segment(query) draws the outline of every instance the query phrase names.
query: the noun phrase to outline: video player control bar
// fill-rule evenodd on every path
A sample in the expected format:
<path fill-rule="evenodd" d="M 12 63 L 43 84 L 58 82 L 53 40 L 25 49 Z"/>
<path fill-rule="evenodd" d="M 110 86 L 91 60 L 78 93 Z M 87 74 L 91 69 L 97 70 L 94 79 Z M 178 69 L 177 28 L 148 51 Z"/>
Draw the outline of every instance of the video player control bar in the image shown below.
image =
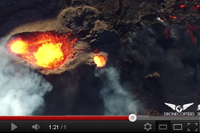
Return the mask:
<path fill-rule="evenodd" d="M 122 133 L 129 132 L 182 132 L 199 133 L 199 117 L 191 117 L 187 119 L 187 117 L 185 117 L 185 119 L 178 120 L 178 117 L 176 121 L 173 117 L 165 117 L 161 117 L 154 119 L 156 117 L 149 117 L 144 120 L 144 118 L 139 117 L 135 118 L 135 116 L 131 117 L 126 117 L 130 120 L 124 120 L 124 118 L 120 118 L 120 119 L 113 117 L 111 120 L 110 117 L 106 118 L 107 117 L 98 118 L 101 120 L 93 120 L 93 118 L 87 118 L 90 120 L 84 120 L 83 118 L 79 118 L 82 120 L 76 120 L 72 117 L 62 117 L 62 120 L 51 120 L 51 118 L 48 119 L 50 120 L 35 120 L 34 121 L 35 117 L 33 117 L 29 120 L 24 117 L 19 120 L 13 119 L 15 120 L 11 120 L 11 118 L 4 120 L 0 118 L 0 133 L 3 132 L 124 132 Z M 64 120 L 66 119 L 71 119 L 69 120 Z M 170 119 L 173 118 L 172 120 Z"/>
<path fill-rule="evenodd" d="M 138 121 L 134 123 L 132 123 L 128 121 L 5 121 L 1 121 L 0 124 L 0 132 L 199 132 L 199 122 L 197 121 Z"/>

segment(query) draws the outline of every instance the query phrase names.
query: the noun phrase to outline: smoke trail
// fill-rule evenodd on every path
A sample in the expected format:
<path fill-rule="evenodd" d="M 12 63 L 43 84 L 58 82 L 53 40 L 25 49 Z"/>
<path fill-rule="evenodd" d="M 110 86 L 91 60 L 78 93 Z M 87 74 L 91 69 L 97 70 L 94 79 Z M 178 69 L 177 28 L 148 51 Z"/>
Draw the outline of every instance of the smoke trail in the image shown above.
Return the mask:
<path fill-rule="evenodd" d="M 133 105 L 133 100 L 131 96 L 120 83 L 119 78 L 119 73 L 115 68 L 111 67 L 100 70 L 98 74 L 97 75 L 97 71 L 95 71 L 95 76 L 101 76 L 101 77 L 105 76 L 107 78 L 104 78 L 104 85 L 100 93 L 101 96 L 104 102 L 104 109 L 105 107 L 104 115 L 126 115 L 130 114 L 129 107 L 132 103 Z M 136 107 L 138 106 L 133 106 L 135 107 L 133 112 L 131 113 L 136 113 Z"/>
<path fill-rule="evenodd" d="M 44 104 L 44 101 L 43 96 L 46 92 L 51 91 L 52 87 L 49 83 L 42 78 L 42 76 L 30 70 L 26 67 L 22 67 L 21 65 L 12 63 L 11 59 L 10 58 L 6 53 L 4 47 L 1 45 L 0 47 L 0 115 L 14 116 L 15 115 L 23 116 L 24 115 L 33 115 L 33 112 Z M 0 45 L 2 40 L 1 38 L 0 43 Z"/>

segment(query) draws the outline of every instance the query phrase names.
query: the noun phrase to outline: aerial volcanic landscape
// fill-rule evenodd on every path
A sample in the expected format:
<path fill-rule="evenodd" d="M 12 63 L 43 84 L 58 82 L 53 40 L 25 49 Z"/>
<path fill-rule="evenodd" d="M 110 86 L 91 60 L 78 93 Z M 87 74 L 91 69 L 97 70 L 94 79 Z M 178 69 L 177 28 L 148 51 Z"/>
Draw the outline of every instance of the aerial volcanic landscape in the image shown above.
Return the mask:
<path fill-rule="evenodd" d="M 195 112 L 199 101 L 200 88 L 198 84 L 200 80 L 199 71 L 200 56 L 198 39 L 200 35 L 198 31 L 200 19 L 200 3 L 196 0 L 145 0 L 141 1 L 127 0 L 60 0 L 56 1 L 52 0 L 20 0 L 17 2 L 13 0 L 0 1 L 0 86 L 0 115 L 127 115 L 131 113 L 142 115 L 163 115 L 163 113 L 173 111 L 163 103 L 172 103 L 178 105 L 189 103 L 195 104 L 186 110 Z"/>

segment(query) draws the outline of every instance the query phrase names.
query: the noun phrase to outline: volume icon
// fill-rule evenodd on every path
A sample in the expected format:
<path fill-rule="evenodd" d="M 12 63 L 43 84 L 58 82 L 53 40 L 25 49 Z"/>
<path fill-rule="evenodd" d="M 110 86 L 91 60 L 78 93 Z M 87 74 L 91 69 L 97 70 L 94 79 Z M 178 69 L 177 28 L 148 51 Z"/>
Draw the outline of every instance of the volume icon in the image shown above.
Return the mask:
<path fill-rule="evenodd" d="M 41 129 L 39 128 L 41 127 L 37 124 L 33 125 L 32 124 L 32 129 L 37 130 Z"/>

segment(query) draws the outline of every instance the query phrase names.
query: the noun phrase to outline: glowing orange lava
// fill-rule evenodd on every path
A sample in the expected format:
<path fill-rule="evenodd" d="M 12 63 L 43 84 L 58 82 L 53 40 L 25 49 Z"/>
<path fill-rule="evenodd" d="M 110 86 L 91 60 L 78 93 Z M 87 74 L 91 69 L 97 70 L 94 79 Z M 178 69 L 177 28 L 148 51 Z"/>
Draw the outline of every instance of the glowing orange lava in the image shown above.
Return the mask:
<path fill-rule="evenodd" d="M 99 67 L 104 67 L 106 64 L 106 58 L 103 56 L 99 55 L 95 55 L 94 57 L 94 61 L 98 68 Z"/>
<path fill-rule="evenodd" d="M 74 52 L 74 49 L 72 49 L 72 45 L 77 41 L 76 37 L 74 40 L 70 40 L 69 37 L 70 34 L 66 35 L 65 36 L 54 32 L 44 32 L 46 33 L 40 32 L 36 32 L 34 33 L 23 33 L 19 35 L 10 41 L 9 41 L 8 45 L 7 45 L 11 52 L 13 53 L 19 57 L 24 59 L 28 61 L 32 64 L 43 67 L 44 68 L 50 69 L 52 70 L 58 67 L 63 63 L 65 62 L 66 58 Z"/>
<path fill-rule="evenodd" d="M 178 17 L 170 15 L 168 16 L 171 18 L 176 19 Z"/>
<path fill-rule="evenodd" d="M 182 8 L 186 7 L 186 5 L 180 5 L 180 8 Z"/>
<path fill-rule="evenodd" d="M 14 41 L 10 47 L 10 48 L 14 53 L 19 54 L 25 54 L 27 51 L 27 44 L 20 39 L 15 41 Z"/>

